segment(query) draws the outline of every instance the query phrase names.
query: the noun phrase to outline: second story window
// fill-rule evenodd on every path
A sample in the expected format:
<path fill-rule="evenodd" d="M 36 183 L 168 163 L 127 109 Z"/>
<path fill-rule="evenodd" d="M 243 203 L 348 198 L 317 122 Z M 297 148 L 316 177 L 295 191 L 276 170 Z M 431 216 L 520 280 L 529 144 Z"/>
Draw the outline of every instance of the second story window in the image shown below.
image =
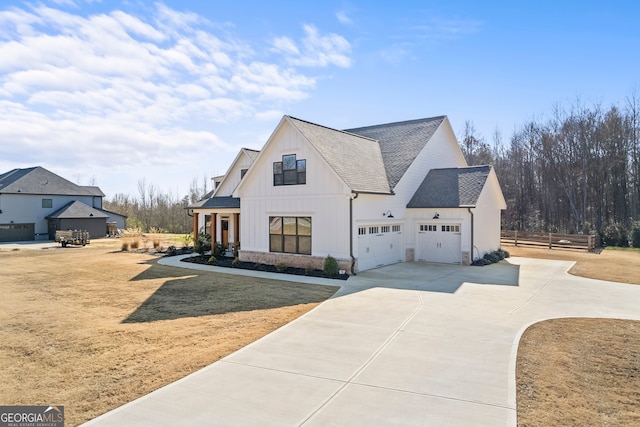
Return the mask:
<path fill-rule="evenodd" d="M 273 186 L 306 184 L 306 159 L 296 159 L 296 154 L 282 155 L 282 161 L 273 163 Z"/>

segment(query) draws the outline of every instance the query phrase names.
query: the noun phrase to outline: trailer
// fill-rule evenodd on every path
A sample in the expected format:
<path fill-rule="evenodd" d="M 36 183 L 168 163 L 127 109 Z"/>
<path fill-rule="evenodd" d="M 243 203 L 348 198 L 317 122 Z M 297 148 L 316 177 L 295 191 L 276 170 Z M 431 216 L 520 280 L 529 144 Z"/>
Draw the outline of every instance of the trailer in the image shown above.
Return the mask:
<path fill-rule="evenodd" d="M 90 236 L 88 231 L 76 230 L 56 230 L 55 237 L 55 241 L 61 244 L 62 247 L 65 247 L 70 244 L 73 245 L 80 245 L 84 246 L 90 243 Z"/>

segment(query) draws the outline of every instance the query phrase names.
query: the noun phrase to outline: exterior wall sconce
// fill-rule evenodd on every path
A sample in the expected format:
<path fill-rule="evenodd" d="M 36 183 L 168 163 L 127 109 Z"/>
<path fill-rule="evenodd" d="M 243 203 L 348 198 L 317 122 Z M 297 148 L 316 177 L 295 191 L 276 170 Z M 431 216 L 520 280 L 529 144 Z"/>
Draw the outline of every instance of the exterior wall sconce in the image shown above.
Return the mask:
<path fill-rule="evenodd" d="M 433 217 L 433 219 L 439 219 L 439 214 L 437 211 Z"/>
<path fill-rule="evenodd" d="M 389 209 L 388 211 L 382 214 L 384 218 L 385 217 L 390 218 L 394 218 L 394 217 Z"/>

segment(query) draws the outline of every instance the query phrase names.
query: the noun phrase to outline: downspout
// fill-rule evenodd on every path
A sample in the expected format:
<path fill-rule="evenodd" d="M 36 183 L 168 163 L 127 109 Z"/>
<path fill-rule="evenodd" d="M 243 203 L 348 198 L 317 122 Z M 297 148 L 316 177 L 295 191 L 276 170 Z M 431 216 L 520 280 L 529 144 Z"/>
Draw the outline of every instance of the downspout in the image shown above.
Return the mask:
<path fill-rule="evenodd" d="M 350 245 L 351 267 L 351 275 L 355 276 L 356 274 L 354 270 L 355 264 L 355 258 L 353 252 L 353 241 L 354 237 L 353 226 L 353 201 L 358 197 L 359 193 L 355 192 L 355 196 L 350 198 L 349 210 L 350 226 Z"/>
<path fill-rule="evenodd" d="M 470 238 L 471 242 L 471 263 L 475 262 L 474 261 L 474 215 L 471 209 L 473 208 L 469 207 L 468 206 L 468 211 L 470 215 L 471 221 L 471 234 Z"/>

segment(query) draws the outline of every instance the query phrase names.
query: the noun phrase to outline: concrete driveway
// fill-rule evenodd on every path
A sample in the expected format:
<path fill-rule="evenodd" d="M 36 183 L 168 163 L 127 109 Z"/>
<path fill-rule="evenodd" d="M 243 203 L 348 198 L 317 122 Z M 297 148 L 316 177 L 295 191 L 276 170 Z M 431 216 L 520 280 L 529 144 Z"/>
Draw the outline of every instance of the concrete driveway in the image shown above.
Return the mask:
<path fill-rule="evenodd" d="M 365 272 L 348 280 L 335 296 L 302 317 L 258 341 L 191 375 L 89 422 L 85 426 L 183 426 L 204 425 L 237 426 L 441 426 L 516 426 L 515 361 L 519 337 L 527 326 L 541 320 L 557 317 L 608 317 L 640 319 L 640 286 L 629 285 L 585 279 L 568 275 L 571 262 L 516 258 L 504 262 L 482 268 L 420 263 L 398 264 Z"/>

